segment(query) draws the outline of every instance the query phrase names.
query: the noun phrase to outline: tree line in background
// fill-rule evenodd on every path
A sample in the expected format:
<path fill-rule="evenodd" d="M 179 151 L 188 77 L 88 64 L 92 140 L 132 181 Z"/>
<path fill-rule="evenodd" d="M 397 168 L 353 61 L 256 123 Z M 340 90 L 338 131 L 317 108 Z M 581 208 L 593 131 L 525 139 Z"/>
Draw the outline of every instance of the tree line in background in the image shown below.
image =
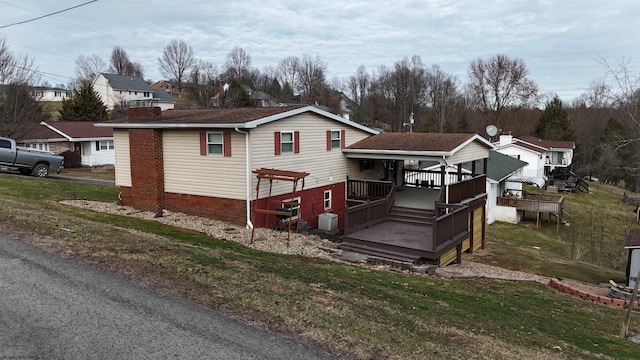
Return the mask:
<path fill-rule="evenodd" d="M 524 61 L 502 54 L 473 60 L 469 65 L 465 82 L 434 64 L 427 67 L 417 55 L 398 60 L 391 66 L 382 65 L 371 71 L 360 65 L 349 78 L 327 79 L 327 64 L 317 55 L 290 56 L 260 70 L 252 66 L 252 57 L 240 47 L 232 48 L 221 65 L 197 58 L 192 48 L 183 41 L 172 40 L 164 48 L 157 60 L 159 70 L 178 91 L 179 107 L 202 108 L 252 106 L 252 100 L 247 90 L 262 92 L 281 104 L 321 104 L 335 113 L 349 111 L 351 120 L 388 131 L 449 132 L 475 132 L 485 135 L 485 126 L 496 125 L 502 132 L 516 135 L 532 135 L 548 140 L 570 140 L 577 143 L 573 171 L 581 175 L 591 175 L 607 181 L 620 182 L 632 190 L 640 190 L 640 124 L 637 119 L 640 102 L 640 75 L 627 58 L 611 63 L 604 58 L 600 59 L 605 77 L 593 81 L 583 94 L 567 103 L 552 94 L 541 94 Z M 23 122 L 42 120 L 46 116 L 29 95 L 28 86 L 42 83 L 33 59 L 15 54 L 9 49 L 6 39 L 0 37 L 0 84 L 6 85 L 0 93 L 0 124 L 16 131 Z M 79 114 L 90 112 L 99 120 L 107 117 L 93 98 L 97 96 L 88 84 L 101 72 L 144 77 L 144 70 L 140 62 L 132 61 L 123 47 L 115 46 L 107 62 L 96 54 L 76 58 L 76 76 L 67 86 L 73 90 L 73 103 L 69 102 L 61 113 L 61 119 L 75 120 Z M 226 84 L 225 90 L 221 95 L 222 84 Z"/>

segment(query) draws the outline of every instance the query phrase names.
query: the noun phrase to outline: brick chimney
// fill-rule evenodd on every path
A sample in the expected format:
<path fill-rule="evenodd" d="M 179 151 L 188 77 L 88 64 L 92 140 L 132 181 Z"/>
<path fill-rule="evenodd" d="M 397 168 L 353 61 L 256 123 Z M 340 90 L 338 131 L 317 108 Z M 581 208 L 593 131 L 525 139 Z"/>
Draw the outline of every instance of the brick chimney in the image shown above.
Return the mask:
<path fill-rule="evenodd" d="M 152 120 L 157 118 L 161 116 L 161 107 L 135 107 L 133 108 L 129 108 L 128 113 L 128 119 L 147 120 Z"/>

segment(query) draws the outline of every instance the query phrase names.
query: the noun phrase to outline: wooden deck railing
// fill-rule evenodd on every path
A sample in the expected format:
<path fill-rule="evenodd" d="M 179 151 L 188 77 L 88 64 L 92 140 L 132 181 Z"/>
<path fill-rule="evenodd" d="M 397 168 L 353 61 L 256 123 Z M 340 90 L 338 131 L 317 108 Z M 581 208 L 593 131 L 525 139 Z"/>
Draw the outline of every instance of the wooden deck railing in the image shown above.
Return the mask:
<path fill-rule="evenodd" d="M 457 205 L 438 203 L 436 205 L 436 214 L 441 213 L 442 215 L 436 217 L 433 227 L 433 239 L 431 251 L 435 252 L 440 245 L 452 240 L 463 240 L 468 233 L 469 211 L 468 207 L 463 205 Z"/>
<path fill-rule="evenodd" d="M 467 199 L 472 199 L 476 197 L 481 194 L 486 193 L 486 175 L 482 174 L 466 180 L 452 184 L 448 186 L 448 193 L 449 191 L 448 202 L 449 204 L 453 204 L 460 203 Z"/>
<path fill-rule="evenodd" d="M 395 188 L 392 182 L 375 181 L 365 180 L 354 180 L 348 179 L 347 182 L 348 193 L 347 206 L 345 210 L 345 220 L 344 233 L 348 234 L 379 223 L 386 221 L 388 217 L 390 209 L 395 197 Z"/>
<path fill-rule="evenodd" d="M 537 194 L 528 192 L 524 192 L 522 198 L 516 197 L 497 197 L 497 205 L 514 207 L 518 210 L 532 211 L 537 212 L 544 212 L 557 214 L 561 214 L 563 209 L 564 198 L 562 195 L 544 194 Z"/>
<path fill-rule="evenodd" d="M 440 170 L 422 170 L 418 169 L 404 168 L 405 180 L 405 186 L 425 187 L 438 188 L 442 187 L 442 176 Z M 458 173 L 449 172 L 445 174 L 445 184 L 450 184 L 458 181 Z M 463 181 L 471 177 L 469 174 L 462 174 Z"/>

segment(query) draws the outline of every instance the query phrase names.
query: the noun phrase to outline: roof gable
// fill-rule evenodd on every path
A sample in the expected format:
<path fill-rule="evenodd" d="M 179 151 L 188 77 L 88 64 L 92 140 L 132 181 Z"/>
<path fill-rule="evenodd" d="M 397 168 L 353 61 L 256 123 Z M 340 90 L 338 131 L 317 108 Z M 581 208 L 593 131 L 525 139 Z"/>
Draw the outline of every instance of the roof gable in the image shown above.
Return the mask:
<path fill-rule="evenodd" d="M 67 121 L 59 121 L 55 122 L 42 122 L 41 124 L 59 137 L 61 136 L 66 138 L 71 141 L 75 140 L 88 139 L 111 138 L 113 137 L 113 129 L 110 128 L 96 127 L 93 122 Z"/>
<path fill-rule="evenodd" d="M 121 120 L 98 123 L 96 126 L 118 128 L 240 128 L 247 129 L 256 128 L 264 124 L 306 113 L 313 113 L 375 135 L 377 131 L 331 113 L 318 109 L 313 106 L 284 106 L 282 107 L 258 108 L 251 107 L 241 108 L 224 108 L 200 110 L 177 110 L 173 109 L 162 112 L 160 116 L 143 118 L 133 118 L 129 117 Z"/>
<path fill-rule="evenodd" d="M 548 150 L 555 149 L 575 149 L 575 143 L 572 141 L 565 141 L 545 140 L 541 139 L 531 136 L 522 136 L 513 140 L 519 140 L 520 142 L 524 142 L 530 144 L 534 146 L 539 146 L 544 148 Z"/>
<path fill-rule="evenodd" d="M 406 133 L 384 132 L 362 140 L 346 148 L 346 150 L 370 150 L 393 151 L 411 153 L 419 153 L 446 154 L 451 155 L 466 145 L 474 141 L 478 141 L 483 144 L 488 148 L 494 148 L 491 144 L 483 138 L 476 134 L 464 133 Z"/>

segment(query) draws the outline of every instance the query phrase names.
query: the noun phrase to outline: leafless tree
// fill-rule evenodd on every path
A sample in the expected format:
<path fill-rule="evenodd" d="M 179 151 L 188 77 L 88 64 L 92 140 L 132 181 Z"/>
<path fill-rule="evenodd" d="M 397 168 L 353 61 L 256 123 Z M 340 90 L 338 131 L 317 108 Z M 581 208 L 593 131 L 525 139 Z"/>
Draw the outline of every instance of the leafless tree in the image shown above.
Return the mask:
<path fill-rule="evenodd" d="M 322 97 L 326 95 L 327 86 L 325 74 L 326 70 L 326 63 L 317 55 L 314 60 L 311 56 L 304 54 L 301 60 L 298 71 L 299 87 L 298 89 L 301 96 L 301 102 L 310 104 L 315 102 L 322 103 Z"/>
<path fill-rule="evenodd" d="M 419 56 L 414 55 L 411 59 L 405 58 L 399 61 L 394 64 L 394 68 L 391 72 L 385 68 L 381 68 L 377 86 L 384 96 L 385 100 L 384 105 L 388 108 L 382 112 L 387 114 L 393 131 L 400 131 L 404 128 L 403 124 L 408 124 L 412 114 L 416 112 L 425 102 L 426 88 L 426 80 L 425 82 L 426 71 Z M 413 127 L 411 126 L 406 128 L 410 131 Z"/>
<path fill-rule="evenodd" d="M 189 78 L 190 87 L 189 96 L 198 107 L 204 109 L 220 106 L 214 97 L 217 95 L 221 97 L 225 94 L 219 94 L 219 75 L 217 67 L 213 63 L 205 61 L 199 60 L 192 66 Z"/>
<path fill-rule="evenodd" d="M 75 60 L 76 66 L 75 70 L 76 74 L 75 82 L 79 84 L 85 81 L 93 81 L 98 74 L 105 71 L 107 69 L 107 65 L 103 59 L 99 56 L 95 54 L 90 55 L 92 56 L 87 56 L 81 55 Z"/>
<path fill-rule="evenodd" d="M 227 58 L 225 64 L 225 73 L 228 79 L 228 81 L 235 80 L 242 84 L 243 83 L 250 82 L 251 74 L 251 58 L 249 54 L 239 47 L 235 47 L 227 54 Z"/>
<path fill-rule="evenodd" d="M 128 66 L 130 62 L 127 52 L 123 48 L 119 46 L 115 46 L 112 51 L 110 58 L 110 66 L 109 71 L 116 74 L 121 75 L 125 75 Z"/>
<path fill-rule="evenodd" d="M 624 172 L 629 175 L 630 184 L 626 184 L 633 190 L 636 191 L 640 190 L 640 158 L 636 154 L 640 153 L 640 120 L 638 111 L 640 107 L 640 72 L 634 69 L 630 58 L 623 58 L 612 63 L 601 57 L 600 62 L 605 68 L 607 73 L 604 80 L 607 85 L 607 93 L 611 103 L 618 113 L 617 117 L 626 131 L 621 132 L 617 137 L 615 151 L 620 154 L 630 153 L 635 155 L 624 162 Z"/>
<path fill-rule="evenodd" d="M 604 79 L 610 83 L 607 88 L 609 97 L 612 103 L 623 111 L 625 116 L 630 121 L 640 130 L 640 120 L 638 117 L 638 113 L 640 105 L 640 72 L 633 69 L 631 59 L 627 58 L 622 58 L 612 64 L 602 57 L 599 62 L 607 69 L 607 77 Z"/>
<path fill-rule="evenodd" d="M 438 132 L 443 133 L 450 113 L 452 113 L 459 99 L 457 87 L 457 81 L 456 77 L 443 71 L 438 65 L 433 65 L 426 73 L 425 79 L 427 88 L 426 95 L 426 100 L 427 104 L 432 110 L 435 115 L 438 125 Z"/>
<path fill-rule="evenodd" d="M 278 81 L 284 86 L 288 86 L 293 89 L 298 88 L 298 74 L 300 66 L 300 59 L 297 57 L 291 56 L 281 60 L 280 61 L 277 66 L 276 71 Z"/>
<path fill-rule="evenodd" d="M 34 85 L 38 83 L 40 79 L 40 76 L 37 68 L 34 64 L 34 61 L 27 56 L 22 56 L 14 54 L 9 47 L 4 37 L 0 37 L 0 84 L 17 84 Z"/>
<path fill-rule="evenodd" d="M 182 40 L 173 40 L 164 48 L 163 55 L 158 60 L 162 74 L 176 83 L 180 96 L 181 95 L 184 82 L 188 73 L 195 61 L 193 49 Z"/>
<path fill-rule="evenodd" d="M 138 62 L 129 62 L 126 67 L 125 70 L 125 74 L 123 75 L 126 75 L 144 78 L 144 69 L 142 65 Z"/>
<path fill-rule="evenodd" d="M 514 112 L 525 107 L 531 107 L 538 104 L 538 88 L 535 82 L 528 77 L 528 70 L 525 63 L 522 59 L 510 59 L 507 55 L 499 54 L 485 60 L 478 58 L 471 63 L 468 72 L 468 83 L 485 118 L 486 123 L 502 127 L 505 122 L 505 114 L 509 111 Z"/>

